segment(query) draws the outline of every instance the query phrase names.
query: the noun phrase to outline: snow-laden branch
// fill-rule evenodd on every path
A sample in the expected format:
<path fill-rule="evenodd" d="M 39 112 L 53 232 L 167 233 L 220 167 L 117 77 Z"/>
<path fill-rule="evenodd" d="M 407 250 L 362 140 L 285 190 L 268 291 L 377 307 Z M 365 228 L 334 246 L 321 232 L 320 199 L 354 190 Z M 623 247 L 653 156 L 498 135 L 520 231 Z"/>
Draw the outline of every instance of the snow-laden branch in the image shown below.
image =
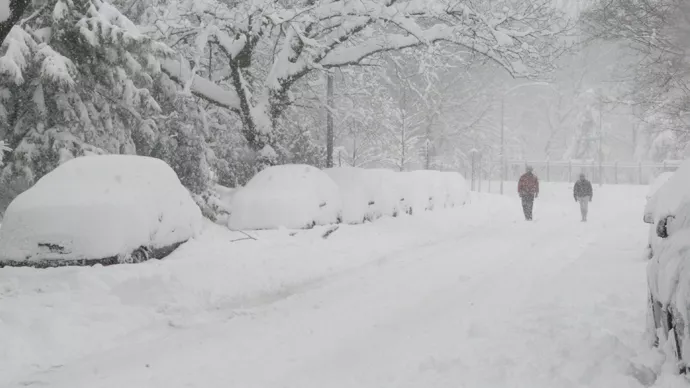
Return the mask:
<path fill-rule="evenodd" d="M 182 51 L 195 69 L 225 67 L 219 72 L 227 75 L 228 89 L 210 81 L 201 79 L 191 70 L 182 73 L 180 64 L 166 64 L 162 69 L 196 95 L 237 112 L 245 128 L 244 134 L 256 132 L 258 137 L 271 135 L 266 129 L 267 123 L 275 123 L 286 107 L 294 101 L 291 92 L 295 84 L 313 72 L 354 65 L 361 65 L 380 54 L 444 42 L 458 47 L 460 51 L 481 55 L 497 63 L 515 77 L 532 76 L 552 69 L 554 60 L 564 48 L 559 44 L 557 34 L 568 25 L 557 11 L 545 6 L 547 0 L 518 0 L 497 4 L 479 1 L 470 3 L 447 0 L 351 0 L 304 2 L 240 2 L 230 7 L 221 2 L 192 2 L 175 0 L 160 15 L 184 15 L 185 20 L 170 22 L 178 32 L 171 36 L 186 36 L 181 42 Z"/>
<path fill-rule="evenodd" d="M 190 90 L 193 94 L 217 105 L 223 107 L 236 111 L 240 109 L 240 101 L 236 92 L 227 89 L 209 80 L 200 77 L 196 75 L 192 76 L 188 65 L 184 65 L 182 61 L 169 59 L 162 63 L 161 70 L 169 76 L 173 80 L 179 83 L 184 84 L 189 83 Z"/>

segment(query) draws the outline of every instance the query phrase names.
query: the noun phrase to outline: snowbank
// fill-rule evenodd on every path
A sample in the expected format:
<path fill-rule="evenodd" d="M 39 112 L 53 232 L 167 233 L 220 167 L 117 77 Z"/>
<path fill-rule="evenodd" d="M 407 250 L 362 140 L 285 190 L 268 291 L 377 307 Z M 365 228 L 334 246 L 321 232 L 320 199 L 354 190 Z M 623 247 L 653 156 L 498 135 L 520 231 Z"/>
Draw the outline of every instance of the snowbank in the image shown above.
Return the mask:
<path fill-rule="evenodd" d="M 324 172 L 311 166 L 303 165 L 282 165 L 268 168 L 260 172 L 249 181 L 246 186 L 238 190 L 233 197 L 232 212 L 229 219 L 228 225 L 232 230 L 255 229 L 273 229 L 283 227 L 293 229 L 307 228 L 316 225 L 332 224 L 339 221 L 342 211 L 342 200 L 338 185 Z"/>
<path fill-rule="evenodd" d="M 352 167 L 339 167 L 324 170 L 333 181 L 338 185 L 343 203 L 342 214 L 342 221 L 351 224 L 361 223 L 367 220 L 374 220 L 382 215 L 375 209 L 377 193 L 381 187 L 380 181 L 377 180 L 375 175 L 370 173 L 364 169 Z"/>
<path fill-rule="evenodd" d="M 201 212 L 186 189 L 181 184 L 175 172 L 164 162 L 158 159 L 127 155 L 109 155 L 105 156 L 84 156 L 66 162 L 42 178 L 32 187 L 17 197 L 8 207 L 0 231 L 0 260 L 30 261 L 74 259 L 99 259 L 128 254 L 142 246 L 155 249 L 167 247 L 194 237 L 200 232 L 202 221 Z"/>

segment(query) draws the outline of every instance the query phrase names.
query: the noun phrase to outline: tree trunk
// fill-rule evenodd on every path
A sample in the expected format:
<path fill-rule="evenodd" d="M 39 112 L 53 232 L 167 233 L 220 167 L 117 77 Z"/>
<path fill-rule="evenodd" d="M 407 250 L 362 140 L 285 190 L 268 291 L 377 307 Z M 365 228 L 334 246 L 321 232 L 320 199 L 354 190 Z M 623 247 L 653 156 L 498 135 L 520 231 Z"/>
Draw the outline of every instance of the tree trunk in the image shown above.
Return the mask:
<path fill-rule="evenodd" d="M 334 164 L 333 162 L 334 158 L 334 145 L 335 139 L 333 117 L 333 108 L 334 110 L 333 101 L 334 86 L 333 83 L 333 76 L 330 72 L 327 76 L 327 109 L 326 113 L 327 117 L 326 152 L 327 152 L 326 159 L 326 168 L 332 168 Z"/>

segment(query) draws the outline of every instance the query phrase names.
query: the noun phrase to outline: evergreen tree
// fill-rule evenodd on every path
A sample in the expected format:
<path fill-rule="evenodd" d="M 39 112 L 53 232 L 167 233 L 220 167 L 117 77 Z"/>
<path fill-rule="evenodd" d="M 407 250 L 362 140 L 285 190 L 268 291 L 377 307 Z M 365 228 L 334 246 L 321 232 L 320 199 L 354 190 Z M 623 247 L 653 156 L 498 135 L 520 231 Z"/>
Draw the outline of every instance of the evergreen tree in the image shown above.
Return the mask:
<path fill-rule="evenodd" d="M 160 75 L 160 61 L 171 53 L 170 49 L 140 33 L 134 25 L 109 3 L 99 0 L 50 0 L 42 3 L 35 1 L 27 12 L 31 17 L 12 29 L 0 49 L 0 135 L 11 149 L 7 154 L 2 175 L 3 180 L 21 177 L 34 181 L 64 161 L 76 156 L 92 153 L 136 153 L 140 149 L 150 149 L 158 137 L 156 120 L 162 111 L 151 91 Z"/>

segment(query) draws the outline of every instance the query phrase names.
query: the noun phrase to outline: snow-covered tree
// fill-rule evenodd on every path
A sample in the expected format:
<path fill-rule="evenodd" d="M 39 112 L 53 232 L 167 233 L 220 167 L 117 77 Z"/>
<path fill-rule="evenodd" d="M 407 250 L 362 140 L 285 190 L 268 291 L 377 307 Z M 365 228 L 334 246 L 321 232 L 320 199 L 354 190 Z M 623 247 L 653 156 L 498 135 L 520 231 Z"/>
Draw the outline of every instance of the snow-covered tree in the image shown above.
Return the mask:
<path fill-rule="evenodd" d="M 314 72 L 366 63 L 379 54 L 408 48 L 445 42 L 455 45 L 461 51 L 467 51 L 484 56 L 516 76 L 536 74 L 551 68 L 553 59 L 562 49 L 557 40 L 558 33 L 569 27 L 559 13 L 550 6 L 550 0 L 498 2 L 483 1 L 458 3 L 445 0 L 424 1 L 420 0 L 395 1 L 369 0 L 270 2 L 247 1 L 235 2 L 174 0 L 159 8 L 156 25 L 162 31 L 161 35 L 184 55 L 178 61 L 169 63 L 163 69 L 194 93 L 218 105 L 226 107 L 240 117 L 243 134 L 252 148 L 258 150 L 273 146 L 275 129 L 287 108 L 295 102 L 293 90 Z M 213 57 L 226 66 L 219 71 L 208 65 L 207 57 Z"/>
<path fill-rule="evenodd" d="M 4 162 L 3 163 L 5 153 L 12 150 L 11 149 L 6 145 L 4 141 L 0 141 L 0 166 L 2 166 Z"/>
<path fill-rule="evenodd" d="M 21 19 L 25 12 L 32 2 L 31 0 L 0 0 L 0 45 L 10 32 L 13 26 L 17 24 Z"/>
<path fill-rule="evenodd" d="M 385 153 L 381 147 L 381 140 L 392 124 L 394 117 L 390 114 L 394 109 L 394 103 L 390 91 L 384 83 L 385 66 L 373 66 L 369 67 L 344 69 L 339 72 L 335 82 L 336 142 L 339 148 L 337 156 L 339 163 L 356 167 L 365 167 L 380 166 L 385 158 Z"/>
<path fill-rule="evenodd" d="M 62 161 L 80 155 L 91 153 L 136 153 L 139 148 L 150 148 L 157 135 L 156 117 L 161 114 L 161 108 L 151 93 L 160 75 L 160 60 L 170 54 L 170 49 L 138 32 L 133 24 L 108 3 L 100 0 L 52 0 L 31 5 L 28 11 L 32 16 L 13 28 L 0 49 L 0 135 L 5 138 L 10 148 L 3 173 L 5 179 L 22 175 L 32 181 L 49 171 Z"/>
<path fill-rule="evenodd" d="M 575 125 L 575 130 L 570 141 L 567 149 L 563 157 L 564 160 L 598 160 L 598 145 L 601 140 L 600 125 L 600 118 L 601 104 L 598 100 L 597 94 L 593 90 L 589 90 L 580 96 L 578 103 L 581 108 L 577 109 L 578 113 Z"/>
<path fill-rule="evenodd" d="M 589 33 L 596 38 L 625 43 L 637 54 L 636 61 L 632 64 L 631 91 L 626 97 L 627 101 L 635 105 L 641 120 L 645 121 L 652 117 L 663 117 L 675 126 L 674 131 L 688 131 L 688 127 L 678 118 L 690 112 L 690 74 L 687 70 L 690 66 L 690 38 L 690 3 L 682 0 L 598 0 L 585 14 Z"/>

